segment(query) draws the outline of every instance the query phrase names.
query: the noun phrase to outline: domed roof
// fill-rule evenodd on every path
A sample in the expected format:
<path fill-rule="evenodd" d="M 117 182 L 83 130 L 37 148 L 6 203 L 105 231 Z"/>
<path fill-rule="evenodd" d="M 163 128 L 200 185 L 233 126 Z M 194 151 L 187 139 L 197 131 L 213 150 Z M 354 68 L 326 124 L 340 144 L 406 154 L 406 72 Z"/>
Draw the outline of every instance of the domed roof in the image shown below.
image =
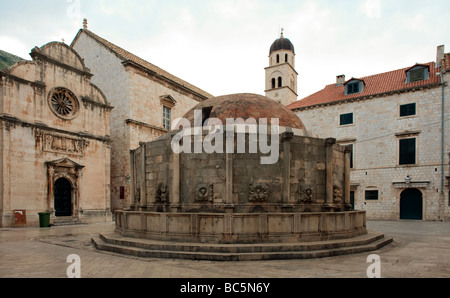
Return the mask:
<path fill-rule="evenodd" d="M 278 39 L 274 41 L 270 48 L 270 52 L 269 55 L 273 53 L 272 52 L 280 50 L 289 50 L 293 52 L 295 54 L 294 46 L 293 45 L 289 39 L 283 37 L 283 35 L 280 35 L 282 36 Z"/>
<path fill-rule="evenodd" d="M 223 124 L 226 124 L 226 119 L 233 119 L 242 118 L 244 121 L 250 118 L 254 118 L 258 122 L 259 119 L 267 119 L 267 124 L 271 125 L 271 118 L 279 118 L 279 126 L 283 127 L 287 127 L 305 130 L 305 126 L 296 114 L 281 104 L 265 96 L 254 94 L 242 93 L 240 94 L 235 94 L 227 95 L 211 98 L 202 102 L 189 111 L 184 117 L 190 121 L 192 128 L 194 125 L 194 111 L 197 110 L 203 111 L 207 113 L 207 115 L 203 114 L 204 117 L 209 118 L 219 118 Z"/>

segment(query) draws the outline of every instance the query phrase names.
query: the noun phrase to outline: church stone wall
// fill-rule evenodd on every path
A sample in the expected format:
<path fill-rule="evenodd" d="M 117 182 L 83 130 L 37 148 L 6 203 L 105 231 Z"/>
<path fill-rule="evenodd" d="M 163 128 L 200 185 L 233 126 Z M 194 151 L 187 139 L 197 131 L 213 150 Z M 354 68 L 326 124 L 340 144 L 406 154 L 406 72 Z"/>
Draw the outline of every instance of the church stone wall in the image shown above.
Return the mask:
<path fill-rule="evenodd" d="M 104 92 L 110 103 L 114 108 L 111 114 L 111 137 L 112 141 L 111 148 L 111 206 L 112 210 L 124 208 L 125 200 L 121 198 L 121 187 L 123 187 L 123 198 L 129 196 L 129 191 L 127 181 L 127 175 L 129 175 L 129 152 L 130 132 L 124 119 L 130 119 L 130 108 L 129 104 L 130 92 L 129 86 L 130 82 L 130 77 L 124 70 L 121 59 L 113 53 L 85 34 L 80 34 L 75 44 L 72 45 L 84 60 L 86 65 L 94 75 L 91 81 L 95 84 Z"/>

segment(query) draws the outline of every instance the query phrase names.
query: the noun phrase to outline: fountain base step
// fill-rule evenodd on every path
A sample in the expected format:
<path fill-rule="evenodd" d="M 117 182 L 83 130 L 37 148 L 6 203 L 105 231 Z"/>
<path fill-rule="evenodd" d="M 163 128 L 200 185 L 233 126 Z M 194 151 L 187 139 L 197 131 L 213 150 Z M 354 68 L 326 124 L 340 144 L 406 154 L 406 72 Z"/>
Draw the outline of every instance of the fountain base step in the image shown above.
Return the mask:
<path fill-rule="evenodd" d="M 329 240 L 325 241 L 288 243 L 269 243 L 247 244 L 221 244 L 159 241 L 121 236 L 117 233 L 103 234 L 92 238 L 92 242 L 97 249 L 105 251 L 146 258 L 165 258 L 218 261 L 249 261 L 266 260 L 289 259 L 301 259 L 320 258 L 341 255 L 359 253 L 376 250 L 392 242 L 392 238 L 386 237 L 381 233 L 370 231 L 366 234 L 347 239 Z"/>

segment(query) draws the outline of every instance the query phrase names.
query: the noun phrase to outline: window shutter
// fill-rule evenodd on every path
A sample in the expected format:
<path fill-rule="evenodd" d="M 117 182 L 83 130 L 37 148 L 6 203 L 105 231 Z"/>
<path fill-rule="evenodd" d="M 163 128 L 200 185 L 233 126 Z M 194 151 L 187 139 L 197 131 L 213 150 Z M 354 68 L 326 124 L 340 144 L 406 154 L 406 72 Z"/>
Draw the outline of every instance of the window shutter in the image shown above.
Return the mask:
<path fill-rule="evenodd" d="M 401 139 L 399 143 L 400 145 L 400 154 L 399 161 L 400 165 L 413 164 L 417 163 L 416 162 L 416 140 L 417 139 L 414 138 L 410 139 Z"/>
<path fill-rule="evenodd" d="M 353 124 L 353 113 L 349 113 L 347 114 L 341 114 L 340 117 L 340 125 L 344 125 Z"/>
<path fill-rule="evenodd" d="M 424 80 L 425 78 L 425 73 L 424 68 L 418 68 L 410 71 L 410 82 L 414 82 Z"/>
<path fill-rule="evenodd" d="M 402 105 L 400 107 L 400 117 L 402 117 L 416 115 L 416 104 L 414 103 L 410 103 L 412 104 L 408 104 Z"/>

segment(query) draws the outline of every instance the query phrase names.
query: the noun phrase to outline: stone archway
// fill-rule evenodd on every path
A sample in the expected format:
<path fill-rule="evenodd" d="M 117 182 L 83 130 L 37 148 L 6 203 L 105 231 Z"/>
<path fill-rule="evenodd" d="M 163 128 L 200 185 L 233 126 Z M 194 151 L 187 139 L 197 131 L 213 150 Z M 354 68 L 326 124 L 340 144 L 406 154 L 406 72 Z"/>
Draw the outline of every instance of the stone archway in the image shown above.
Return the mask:
<path fill-rule="evenodd" d="M 48 210 L 53 211 L 56 217 L 70 217 L 77 219 L 79 215 L 79 179 L 81 175 L 81 172 L 84 167 L 67 158 L 65 158 L 55 161 L 46 163 L 48 172 Z"/>
<path fill-rule="evenodd" d="M 408 188 L 403 190 L 400 196 L 400 219 L 404 219 L 423 220 L 423 196 L 422 192 L 418 189 L 414 188 Z"/>
<path fill-rule="evenodd" d="M 65 217 L 72 216 L 73 211 L 72 192 L 72 187 L 70 181 L 65 178 L 60 178 L 54 182 L 54 201 L 55 217 Z"/>

